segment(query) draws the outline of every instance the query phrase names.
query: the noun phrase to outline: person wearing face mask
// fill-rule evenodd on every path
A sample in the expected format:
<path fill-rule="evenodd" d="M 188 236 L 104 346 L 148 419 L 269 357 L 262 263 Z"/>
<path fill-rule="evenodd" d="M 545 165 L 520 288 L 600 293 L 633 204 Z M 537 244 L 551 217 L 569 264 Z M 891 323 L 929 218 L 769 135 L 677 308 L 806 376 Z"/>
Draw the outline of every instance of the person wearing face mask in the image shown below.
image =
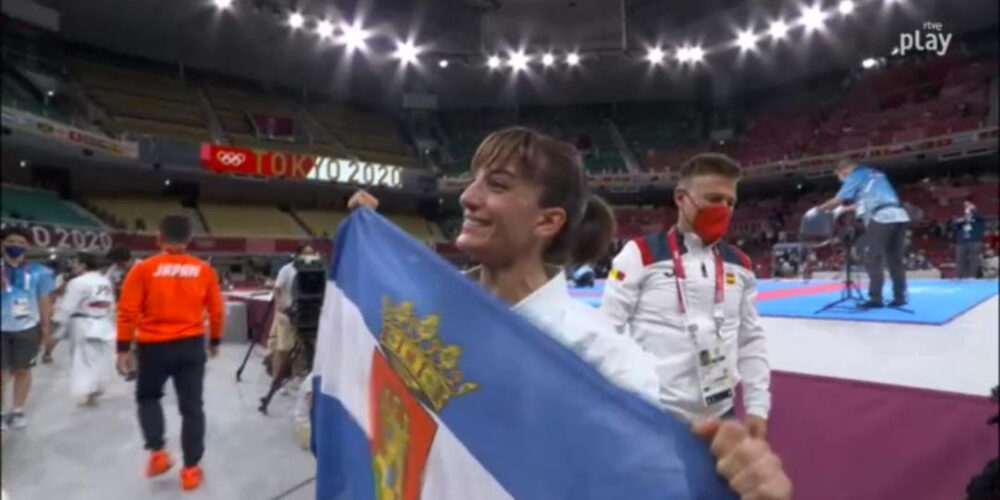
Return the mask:
<path fill-rule="evenodd" d="M 0 334 L 3 376 L 0 382 L 0 400 L 9 380 L 13 378 L 14 393 L 12 413 L 1 416 L 4 429 L 9 425 L 15 428 L 24 428 L 27 423 L 24 408 L 31 384 L 31 371 L 43 342 L 47 343 L 51 335 L 51 325 L 52 305 L 50 297 L 54 283 L 52 270 L 40 264 L 27 262 L 26 256 L 29 246 L 30 234 L 22 228 L 9 227 L 2 230 L 2 319 Z"/>
<path fill-rule="evenodd" d="M 963 214 L 952 221 L 952 225 L 956 234 L 957 242 L 956 263 L 958 278 L 978 278 L 981 266 L 983 251 L 984 221 L 977 211 L 975 206 L 970 199 L 966 199 L 963 205 Z"/>
<path fill-rule="evenodd" d="M 709 416 L 728 418 L 734 417 L 734 397 L 736 384 L 742 382 L 744 404 L 747 410 L 746 425 L 750 436 L 763 440 L 767 434 L 767 420 L 771 404 L 770 373 L 765 337 L 755 304 L 756 280 L 750 260 L 743 252 L 722 240 L 728 229 L 736 199 L 740 168 L 734 160 L 722 154 L 704 153 L 695 156 L 682 165 L 673 197 L 678 208 L 678 221 L 669 231 L 650 234 L 630 241 L 615 258 L 600 308 L 611 318 L 619 332 L 638 340 L 646 350 L 658 357 L 657 370 L 660 380 L 658 400 L 662 407 L 688 420 Z"/>
<path fill-rule="evenodd" d="M 885 174 L 871 167 L 859 164 L 850 158 L 844 158 L 838 162 L 835 173 L 843 184 L 835 196 L 808 211 L 805 216 L 811 216 L 821 211 L 835 210 L 836 217 L 843 206 L 851 200 L 866 228 L 865 241 L 866 270 L 869 280 L 869 300 L 860 305 L 863 309 L 884 307 L 882 293 L 886 266 L 892 279 L 893 299 L 889 304 L 890 308 L 906 305 L 906 275 L 904 262 L 906 246 L 906 234 L 910 219 L 899 198 Z"/>
<path fill-rule="evenodd" d="M 517 127 L 496 132 L 485 138 L 472 159 L 473 180 L 459 197 L 465 219 L 455 245 L 482 265 L 465 272 L 468 277 L 480 283 L 488 292 L 512 306 L 514 311 L 569 348 L 614 383 L 652 401 L 660 399 L 663 374 L 657 374 L 657 360 L 630 337 L 619 334 L 604 315 L 570 296 L 563 266 L 594 261 L 607 249 L 614 230 L 614 216 L 605 202 L 590 194 L 579 153 L 570 145 L 529 129 Z M 792 487 L 777 457 L 764 441 L 752 438 L 747 426 L 733 421 L 722 422 L 712 417 L 695 422 L 691 430 L 711 442 L 720 472 L 743 498 L 766 500 L 790 500 Z M 367 192 L 359 191 L 350 198 L 348 208 L 376 207 L 379 201 Z"/>

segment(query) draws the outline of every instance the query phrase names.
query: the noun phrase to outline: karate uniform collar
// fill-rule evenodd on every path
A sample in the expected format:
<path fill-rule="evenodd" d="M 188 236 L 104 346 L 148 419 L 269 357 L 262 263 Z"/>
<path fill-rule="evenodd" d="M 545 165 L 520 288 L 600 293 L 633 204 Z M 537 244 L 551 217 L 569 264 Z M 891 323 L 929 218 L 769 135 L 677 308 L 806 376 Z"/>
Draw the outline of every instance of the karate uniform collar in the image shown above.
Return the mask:
<path fill-rule="evenodd" d="M 546 312 L 538 309 L 549 309 L 555 304 L 559 303 L 566 300 L 570 300 L 568 285 L 565 275 L 561 267 L 556 266 L 546 266 L 546 272 L 550 279 L 541 287 L 537 289 L 526 297 L 513 307 L 514 312 L 530 315 Z"/>
<path fill-rule="evenodd" d="M 526 314 L 530 314 L 540 307 L 544 308 L 551 304 L 570 299 L 568 286 L 563 268 L 547 264 L 545 270 L 549 279 L 543 286 L 535 290 L 512 307 L 515 312 Z M 478 280 L 481 272 L 481 266 L 477 266 L 466 271 L 464 275 L 471 279 Z"/>

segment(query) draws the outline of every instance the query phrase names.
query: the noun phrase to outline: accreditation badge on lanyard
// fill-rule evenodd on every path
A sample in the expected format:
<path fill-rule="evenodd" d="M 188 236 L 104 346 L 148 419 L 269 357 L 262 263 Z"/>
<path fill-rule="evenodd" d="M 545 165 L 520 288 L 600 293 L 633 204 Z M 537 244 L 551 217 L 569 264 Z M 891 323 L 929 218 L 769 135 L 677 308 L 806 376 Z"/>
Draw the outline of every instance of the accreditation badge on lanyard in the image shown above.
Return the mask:
<path fill-rule="evenodd" d="M 715 330 L 712 335 L 698 335 L 698 326 L 689 321 L 686 288 L 686 275 L 680 253 L 675 230 L 668 232 L 668 241 L 672 255 L 675 280 L 683 325 L 698 353 L 697 362 L 697 370 L 702 398 L 707 406 L 733 398 L 734 377 L 727 360 L 721 333 L 724 322 L 724 289 L 723 284 L 724 274 L 722 257 L 717 247 L 712 249 L 715 266 L 715 289 L 712 314 Z"/>

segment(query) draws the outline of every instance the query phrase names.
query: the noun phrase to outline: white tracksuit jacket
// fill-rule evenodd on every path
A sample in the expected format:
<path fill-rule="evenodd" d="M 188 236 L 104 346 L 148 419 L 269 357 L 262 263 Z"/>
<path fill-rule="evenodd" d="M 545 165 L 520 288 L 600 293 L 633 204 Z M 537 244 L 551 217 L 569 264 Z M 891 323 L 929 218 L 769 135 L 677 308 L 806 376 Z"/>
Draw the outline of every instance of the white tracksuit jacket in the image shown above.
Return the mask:
<path fill-rule="evenodd" d="M 660 379 L 659 402 L 664 408 L 688 419 L 710 415 L 722 416 L 732 408 L 732 398 L 706 406 L 701 396 L 697 361 L 698 349 L 684 328 L 674 275 L 674 265 L 666 233 L 656 233 L 629 241 L 613 262 L 613 270 L 605 289 L 601 309 L 612 321 L 619 332 L 631 336 L 657 358 L 657 371 Z M 742 381 L 744 404 L 748 413 L 767 418 L 770 407 L 770 366 L 767 358 L 766 343 L 755 303 L 756 279 L 747 256 L 731 245 L 719 241 L 718 246 L 723 259 L 724 287 L 722 344 L 731 372 L 737 374 L 736 382 Z M 699 335 L 716 335 L 713 314 L 715 286 L 715 259 L 711 247 L 706 247 L 696 235 L 677 232 L 677 240 L 685 272 L 689 321 L 698 326 Z"/>

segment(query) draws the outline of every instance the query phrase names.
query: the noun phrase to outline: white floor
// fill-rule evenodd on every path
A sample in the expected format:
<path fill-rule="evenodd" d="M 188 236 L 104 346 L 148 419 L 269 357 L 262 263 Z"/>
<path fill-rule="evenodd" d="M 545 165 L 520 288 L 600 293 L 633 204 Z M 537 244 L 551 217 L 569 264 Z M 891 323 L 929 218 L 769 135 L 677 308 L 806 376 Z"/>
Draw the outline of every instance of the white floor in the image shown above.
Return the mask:
<path fill-rule="evenodd" d="M 312 482 L 290 491 L 315 475 L 315 463 L 310 453 L 298 444 L 292 417 L 294 397 L 275 395 L 268 417 L 256 412 L 257 405 L 269 382 L 260 362 L 262 355 L 254 354 L 244 373 L 243 382 L 236 384 L 234 374 L 245 351 L 244 345 L 224 345 L 219 357 L 209 362 L 206 375 L 205 404 L 207 419 L 206 453 L 202 463 L 206 479 L 200 489 L 190 493 L 182 492 L 179 482 L 179 464 L 163 476 L 150 480 L 143 477 L 145 454 L 138 425 L 131 384 L 118 379 L 98 408 L 78 409 L 68 395 L 69 356 L 67 346 L 58 346 L 55 364 L 36 366 L 28 407 L 28 428 L 6 431 L 2 448 L 2 485 L 10 500 L 139 500 L 143 499 L 282 500 L 312 500 L 315 494 Z M 179 436 L 180 421 L 172 388 L 169 383 L 163 405 L 167 421 L 167 447 L 176 462 L 180 460 Z"/>
<path fill-rule="evenodd" d="M 943 326 L 778 318 L 762 318 L 768 340 L 772 369 L 776 370 L 931 389 L 982 396 L 987 396 L 993 386 L 997 385 L 1000 368 L 998 297 L 995 296 Z"/>

